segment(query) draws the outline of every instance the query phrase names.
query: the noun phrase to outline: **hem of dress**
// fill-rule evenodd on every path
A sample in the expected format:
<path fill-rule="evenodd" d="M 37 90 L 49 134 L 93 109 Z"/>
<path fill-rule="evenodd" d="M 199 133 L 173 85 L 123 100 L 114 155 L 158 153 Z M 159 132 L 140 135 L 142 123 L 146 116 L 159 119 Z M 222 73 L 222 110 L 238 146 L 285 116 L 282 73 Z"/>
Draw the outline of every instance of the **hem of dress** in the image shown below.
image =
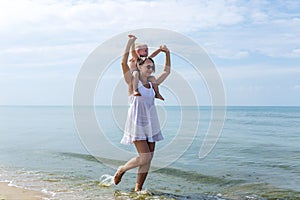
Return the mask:
<path fill-rule="evenodd" d="M 126 145 L 130 145 L 134 143 L 136 141 L 145 141 L 152 142 L 156 142 L 160 141 L 164 139 L 163 136 L 160 136 L 160 137 L 154 140 L 155 139 L 147 138 L 140 138 L 142 139 L 138 138 L 135 138 L 132 140 L 123 141 L 123 138 L 120 142 L 120 143 Z"/>

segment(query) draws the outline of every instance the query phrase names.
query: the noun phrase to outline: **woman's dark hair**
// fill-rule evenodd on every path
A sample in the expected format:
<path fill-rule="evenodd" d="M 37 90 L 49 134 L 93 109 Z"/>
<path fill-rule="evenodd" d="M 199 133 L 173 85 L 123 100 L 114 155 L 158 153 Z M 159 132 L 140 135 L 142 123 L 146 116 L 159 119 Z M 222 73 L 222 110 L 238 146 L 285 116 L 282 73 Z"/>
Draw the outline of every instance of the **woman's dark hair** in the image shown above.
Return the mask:
<path fill-rule="evenodd" d="M 138 57 L 137 60 L 137 64 L 138 66 L 143 65 L 146 60 L 150 60 L 153 64 L 153 72 L 155 72 L 155 65 L 154 60 L 150 57 Z"/>

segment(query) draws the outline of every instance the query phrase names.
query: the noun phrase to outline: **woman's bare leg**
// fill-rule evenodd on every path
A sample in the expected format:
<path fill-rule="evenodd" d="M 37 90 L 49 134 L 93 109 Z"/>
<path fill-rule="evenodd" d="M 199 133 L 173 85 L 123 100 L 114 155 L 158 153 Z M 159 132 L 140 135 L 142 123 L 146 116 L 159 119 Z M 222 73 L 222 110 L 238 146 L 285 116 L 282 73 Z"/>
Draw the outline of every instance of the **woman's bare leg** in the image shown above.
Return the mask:
<path fill-rule="evenodd" d="M 120 166 L 114 176 L 114 183 L 117 185 L 121 180 L 121 179 L 125 172 L 136 167 L 140 166 L 145 165 L 151 162 L 152 156 L 152 154 L 149 148 L 148 142 L 144 140 L 142 141 L 135 141 L 134 143 L 139 155 L 138 157 L 133 158 L 127 162 L 124 166 Z M 145 171 L 146 172 L 149 170 Z"/>
<path fill-rule="evenodd" d="M 151 162 L 150 160 L 150 162 L 143 165 L 139 166 L 137 179 L 136 184 L 135 191 L 141 191 L 144 183 L 148 174 L 149 169 L 150 169 Z M 155 142 L 149 142 L 147 143 L 150 151 L 151 157 L 151 159 L 152 160 L 155 148 Z"/>

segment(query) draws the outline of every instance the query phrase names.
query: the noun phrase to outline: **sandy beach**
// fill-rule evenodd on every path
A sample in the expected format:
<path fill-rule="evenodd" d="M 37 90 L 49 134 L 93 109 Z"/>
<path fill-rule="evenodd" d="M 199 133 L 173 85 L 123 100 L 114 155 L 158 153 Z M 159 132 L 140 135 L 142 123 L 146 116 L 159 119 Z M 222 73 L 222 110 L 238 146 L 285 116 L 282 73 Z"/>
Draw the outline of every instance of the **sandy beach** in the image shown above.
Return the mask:
<path fill-rule="evenodd" d="M 28 200 L 39 200 L 43 199 L 43 194 L 33 191 L 15 187 L 11 186 L 8 186 L 8 183 L 4 182 L 0 182 L 0 200 L 21 200 L 19 199 Z"/>

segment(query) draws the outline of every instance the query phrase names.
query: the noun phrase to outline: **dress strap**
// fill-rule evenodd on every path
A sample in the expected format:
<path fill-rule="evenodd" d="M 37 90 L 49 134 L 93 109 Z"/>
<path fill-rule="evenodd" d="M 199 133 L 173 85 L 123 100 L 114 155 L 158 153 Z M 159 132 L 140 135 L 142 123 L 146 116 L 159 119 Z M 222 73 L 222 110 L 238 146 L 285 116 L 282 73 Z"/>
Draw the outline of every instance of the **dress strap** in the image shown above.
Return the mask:
<path fill-rule="evenodd" d="M 152 88 L 153 88 L 151 80 L 149 83 L 151 89 Z"/>

